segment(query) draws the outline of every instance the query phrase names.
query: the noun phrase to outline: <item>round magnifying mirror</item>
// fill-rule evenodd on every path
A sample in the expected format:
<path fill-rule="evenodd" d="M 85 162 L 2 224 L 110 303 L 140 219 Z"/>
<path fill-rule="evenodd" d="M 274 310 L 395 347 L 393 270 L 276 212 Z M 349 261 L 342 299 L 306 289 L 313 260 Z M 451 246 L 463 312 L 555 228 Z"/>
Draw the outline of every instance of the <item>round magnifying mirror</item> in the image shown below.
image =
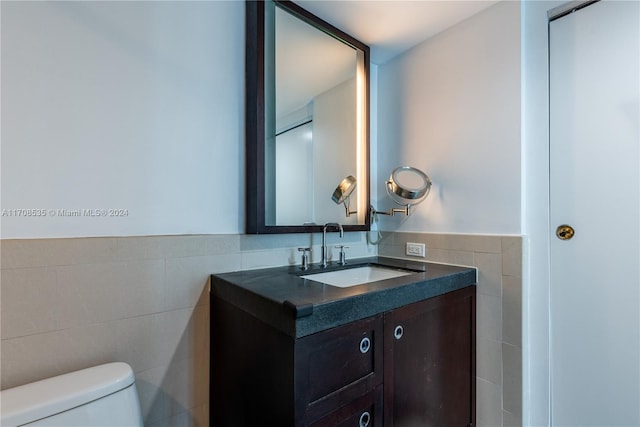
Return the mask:
<path fill-rule="evenodd" d="M 391 174 L 387 183 L 387 193 L 392 200 L 399 205 L 404 206 L 417 204 L 423 200 L 429 193 L 432 183 L 429 177 L 423 172 L 416 168 L 408 166 L 402 166 L 395 169 Z"/>
<path fill-rule="evenodd" d="M 357 185 L 357 181 L 353 176 L 349 175 L 341 181 L 337 188 L 333 191 L 332 199 L 336 204 L 340 204 L 344 203 L 355 189 Z"/>

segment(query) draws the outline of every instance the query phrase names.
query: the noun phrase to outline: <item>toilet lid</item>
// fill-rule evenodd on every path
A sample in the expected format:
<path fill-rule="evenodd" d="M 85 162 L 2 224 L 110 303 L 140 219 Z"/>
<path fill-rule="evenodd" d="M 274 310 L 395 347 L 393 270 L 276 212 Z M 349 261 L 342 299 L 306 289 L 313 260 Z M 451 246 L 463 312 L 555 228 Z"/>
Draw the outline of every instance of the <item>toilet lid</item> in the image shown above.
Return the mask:
<path fill-rule="evenodd" d="M 124 389 L 134 383 L 135 378 L 131 367 L 125 363 L 116 362 L 97 366 L 0 391 L 0 400 L 2 404 L 2 410 L 0 416 L 0 425 L 4 427 L 17 426 L 54 415 L 98 399 Z"/>

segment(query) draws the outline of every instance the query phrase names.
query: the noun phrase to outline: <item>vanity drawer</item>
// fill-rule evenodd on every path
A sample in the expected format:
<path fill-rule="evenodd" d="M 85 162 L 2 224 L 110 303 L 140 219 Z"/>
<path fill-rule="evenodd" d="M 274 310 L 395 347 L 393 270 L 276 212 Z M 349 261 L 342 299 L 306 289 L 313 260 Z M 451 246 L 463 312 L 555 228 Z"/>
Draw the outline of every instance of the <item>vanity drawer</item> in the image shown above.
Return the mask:
<path fill-rule="evenodd" d="M 352 401 L 312 424 L 308 427 L 324 427 L 328 426 L 341 427 L 382 427 L 383 423 L 383 400 L 382 386 L 379 386 L 376 390 Z"/>
<path fill-rule="evenodd" d="M 295 359 L 296 406 L 306 420 L 313 419 L 375 389 L 376 386 L 382 383 L 383 329 L 383 316 L 378 315 L 302 338 L 296 344 Z"/>

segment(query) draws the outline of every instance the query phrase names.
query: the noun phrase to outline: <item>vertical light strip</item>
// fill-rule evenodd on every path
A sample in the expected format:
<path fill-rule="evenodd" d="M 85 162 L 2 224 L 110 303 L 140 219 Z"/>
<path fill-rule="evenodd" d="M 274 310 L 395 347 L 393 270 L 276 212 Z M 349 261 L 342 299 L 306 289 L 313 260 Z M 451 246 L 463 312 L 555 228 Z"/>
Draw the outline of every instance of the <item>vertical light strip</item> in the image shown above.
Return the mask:
<path fill-rule="evenodd" d="M 368 191 L 366 148 L 367 132 L 366 101 L 366 80 L 365 57 L 364 51 L 356 50 L 357 60 L 356 91 L 357 102 L 356 103 L 356 129 L 357 151 L 357 218 L 358 224 L 364 224 L 365 218 L 368 211 L 368 206 L 366 206 L 366 195 Z"/>

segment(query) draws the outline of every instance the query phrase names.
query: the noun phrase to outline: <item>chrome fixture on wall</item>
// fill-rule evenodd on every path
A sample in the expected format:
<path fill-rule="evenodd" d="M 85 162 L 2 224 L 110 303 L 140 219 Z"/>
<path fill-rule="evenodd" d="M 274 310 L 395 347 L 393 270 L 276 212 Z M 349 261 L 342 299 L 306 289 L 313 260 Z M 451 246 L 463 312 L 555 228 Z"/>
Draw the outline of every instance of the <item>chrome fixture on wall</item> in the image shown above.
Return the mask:
<path fill-rule="evenodd" d="M 398 213 L 403 213 L 408 217 L 411 213 L 411 207 L 420 203 L 427 197 L 430 191 L 432 183 L 428 175 L 420 170 L 410 166 L 401 166 L 394 169 L 386 183 L 386 190 L 389 197 L 398 205 L 403 206 L 400 208 L 393 208 L 386 212 L 378 211 L 371 205 L 371 214 L 373 218 L 379 214 L 392 216 Z"/>
<path fill-rule="evenodd" d="M 326 236 L 327 228 L 332 227 L 336 228 L 339 233 L 341 239 L 344 235 L 344 230 L 342 225 L 338 223 L 328 223 L 323 226 L 322 233 L 322 254 L 321 265 L 324 269 L 328 264 L 328 253 L 326 241 Z M 343 255 L 341 253 L 341 261 Z M 344 248 L 340 251 L 343 252 Z"/>
<path fill-rule="evenodd" d="M 356 178 L 354 178 L 351 174 L 341 181 L 334 191 L 332 196 L 332 200 L 337 204 L 344 204 L 346 217 L 350 217 L 350 215 L 357 213 L 357 210 L 351 211 L 350 208 L 350 197 L 353 192 L 356 188 L 357 184 Z"/>

